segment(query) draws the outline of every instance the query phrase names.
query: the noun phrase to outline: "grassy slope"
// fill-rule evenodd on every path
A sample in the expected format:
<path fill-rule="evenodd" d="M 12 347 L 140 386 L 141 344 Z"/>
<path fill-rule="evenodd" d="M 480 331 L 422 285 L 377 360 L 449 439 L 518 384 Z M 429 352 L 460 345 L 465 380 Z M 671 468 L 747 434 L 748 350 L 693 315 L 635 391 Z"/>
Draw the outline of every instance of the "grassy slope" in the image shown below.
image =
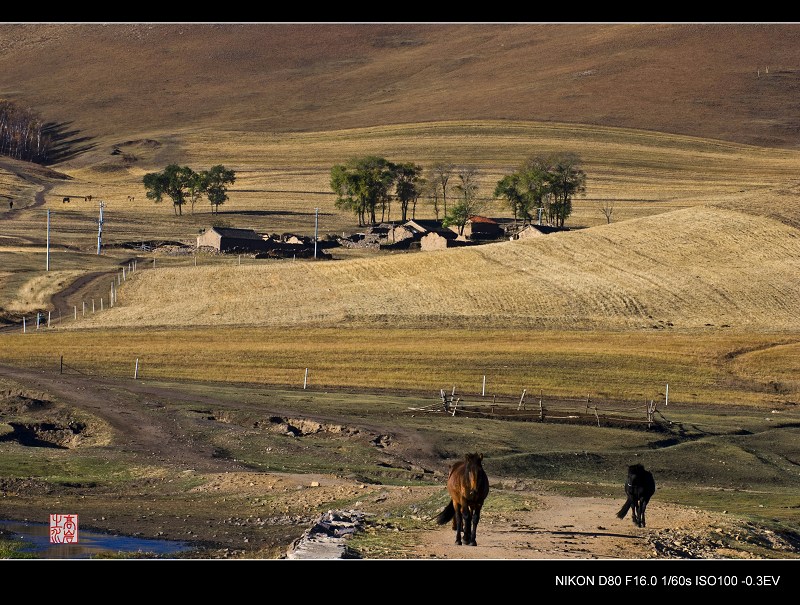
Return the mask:
<path fill-rule="evenodd" d="M 673 326 L 678 329 L 725 325 L 748 330 L 800 330 L 800 283 L 786 276 L 800 274 L 800 243 L 794 228 L 772 220 L 719 209 L 700 207 L 530 240 L 435 252 L 326 263 L 267 263 L 259 265 L 202 266 L 141 271 L 122 289 L 116 306 L 79 324 L 88 327 L 176 326 L 191 318 L 192 325 L 335 325 L 345 321 L 366 322 L 378 320 L 405 326 L 453 325 L 514 326 L 556 328 L 644 328 Z"/>
<path fill-rule="evenodd" d="M 639 128 L 775 146 L 796 145 L 800 27 L 796 24 L 620 24 L 616 25 L 568 24 L 316 24 L 208 25 L 134 24 L 45 24 L 0 26 L 0 95 L 18 99 L 64 127 L 83 148 L 106 136 L 131 137 L 155 129 L 176 130 L 208 123 L 262 132 L 312 130 L 456 119 L 550 120 Z"/>
<path fill-rule="evenodd" d="M 435 254 L 297 266 L 187 267 L 140 273 L 121 289 L 117 308 L 81 320 L 81 326 L 200 325 L 214 326 L 365 322 L 369 325 L 440 325 L 459 343 L 468 342 L 476 324 L 605 329 L 669 327 L 702 336 L 708 323 L 732 325 L 741 334 L 797 329 L 792 275 L 797 272 L 797 152 L 725 143 L 719 138 L 791 147 L 796 26 L 514 27 L 411 27 L 270 29 L 267 38 L 257 28 L 160 26 L 58 26 L 0 27 L 2 89 L 74 128 L 72 151 L 81 151 L 55 167 L 72 178 L 53 181 L 45 206 L 53 209 L 56 245 L 93 252 L 97 204 L 61 205 L 61 197 L 89 195 L 108 200 L 106 241 L 191 237 L 211 220 L 207 212 L 175 219 L 170 208 L 143 199 L 140 175 L 174 160 L 201 168 L 223 160 L 241 177 L 222 221 L 267 232 L 311 229 L 314 206 L 320 206 L 326 231 L 351 229 L 353 219 L 336 211 L 326 182 L 331 164 L 358 153 L 381 153 L 397 161 L 412 158 L 426 165 L 441 159 L 480 165 L 484 191 L 531 153 L 555 149 L 581 152 L 590 178 L 585 199 L 576 200 L 575 225 L 595 227 L 551 239 Z M 791 343 L 788 348 L 735 358 L 747 375 L 791 382 Z M 31 211 L 2 224 L 11 244 L 43 243 L 42 215 Z M 650 132 L 516 121 L 530 118 L 642 127 Z M 34 179 L 15 170 L 3 177 L 9 187 L 24 189 L 23 203 L 31 203 Z M 615 224 L 604 226 L 595 199 L 618 199 Z M 100 54 L 88 65 L 77 39 L 90 37 Z M 540 65 L 535 78 L 519 78 L 519 65 Z M 753 67 L 769 60 L 778 66 L 754 79 Z M 748 345 L 727 340 L 714 355 Z M 57 271 L 76 269 L 76 261 L 65 256 Z M 655 131 L 711 136 L 718 140 L 659 134 Z M 579 358 L 575 348 L 560 354 L 561 363 Z M 19 275 L 5 276 L 6 284 L 26 284 Z M 726 35 L 725 50 L 708 44 Z M 110 68 L 124 57 L 126 70 Z M 235 297 L 252 287 L 258 294 Z M 155 65 L 171 70 L 166 79 Z"/>

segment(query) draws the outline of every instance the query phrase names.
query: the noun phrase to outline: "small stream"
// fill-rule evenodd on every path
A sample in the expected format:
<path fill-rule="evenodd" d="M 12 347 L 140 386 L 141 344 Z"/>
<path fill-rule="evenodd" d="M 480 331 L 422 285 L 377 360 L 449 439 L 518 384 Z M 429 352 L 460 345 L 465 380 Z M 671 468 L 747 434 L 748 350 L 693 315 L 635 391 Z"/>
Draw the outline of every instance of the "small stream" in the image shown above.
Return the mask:
<path fill-rule="evenodd" d="M 4 520 L 0 520 L 0 529 L 13 533 L 12 539 L 20 539 L 28 545 L 22 552 L 33 553 L 37 558 L 48 559 L 88 559 L 101 552 L 122 553 L 150 553 L 161 556 L 167 556 L 193 549 L 189 544 L 167 540 L 137 538 L 80 530 L 78 536 L 78 543 L 68 544 L 55 544 L 50 542 L 49 524 Z"/>

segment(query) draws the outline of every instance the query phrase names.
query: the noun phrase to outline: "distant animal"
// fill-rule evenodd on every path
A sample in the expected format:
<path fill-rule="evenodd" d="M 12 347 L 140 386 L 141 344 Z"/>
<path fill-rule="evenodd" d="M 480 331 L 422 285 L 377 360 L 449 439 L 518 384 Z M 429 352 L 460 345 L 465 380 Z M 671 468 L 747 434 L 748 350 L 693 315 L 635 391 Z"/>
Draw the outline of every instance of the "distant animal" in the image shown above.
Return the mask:
<path fill-rule="evenodd" d="M 127 195 L 127 199 L 129 202 L 133 202 L 134 200 L 134 196 L 129 195 L 128 197 Z"/>
<path fill-rule="evenodd" d="M 85 196 L 85 201 L 91 202 L 93 198 L 93 196 L 91 195 Z"/>
<path fill-rule="evenodd" d="M 627 498 L 625 503 L 616 515 L 622 520 L 630 509 L 632 512 L 632 519 L 634 524 L 639 527 L 646 527 L 645 512 L 648 504 L 656 489 L 654 478 L 651 472 L 645 470 L 642 464 L 629 465 L 627 479 L 625 485 L 625 491 Z"/>
<path fill-rule="evenodd" d="M 9 209 L 13 209 L 13 200 L 9 200 Z"/>
<path fill-rule="evenodd" d="M 456 545 L 462 545 L 462 532 L 463 534 L 463 544 L 476 546 L 476 531 L 480 518 L 482 506 L 489 493 L 489 483 L 487 475 L 482 465 L 483 453 L 467 453 L 464 458 L 451 466 L 448 477 L 447 488 L 451 498 L 450 503 L 436 517 L 437 524 L 442 525 L 450 521 L 456 533 L 455 541 Z"/>
<path fill-rule="evenodd" d="M 70 197 L 65 197 L 62 199 L 62 203 L 69 203 L 70 201 Z"/>

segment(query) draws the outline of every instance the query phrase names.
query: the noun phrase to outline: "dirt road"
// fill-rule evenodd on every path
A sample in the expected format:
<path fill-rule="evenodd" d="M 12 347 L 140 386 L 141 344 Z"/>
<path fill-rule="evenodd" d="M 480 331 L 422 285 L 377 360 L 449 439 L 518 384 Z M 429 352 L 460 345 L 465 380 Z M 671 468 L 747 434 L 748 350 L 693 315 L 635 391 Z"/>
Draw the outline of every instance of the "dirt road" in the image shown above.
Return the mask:
<path fill-rule="evenodd" d="M 377 526 L 369 522 L 385 511 L 408 509 L 445 490 L 444 485 L 419 486 L 365 485 L 354 477 L 256 472 L 231 458 L 217 455 L 207 439 L 197 439 L 199 423 L 208 420 L 181 413 L 179 402 L 222 409 L 235 405 L 208 395 L 136 381 L 20 368 L 0 364 L 0 377 L 22 384 L 30 393 L 45 392 L 63 405 L 88 412 L 111 427 L 109 457 L 119 452 L 143 467 L 167 468 L 178 473 L 190 473 L 200 486 L 181 495 L 204 507 L 213 494 L 215 507 L 203 525 L 180 511 L 187 503 L 179 503 L 164 478 L 142 483 L 141 493 L 114 495 L 85 486 L 58 494 L 63 502 L 78 502 L 96 528 L 151 537 L 176 537 L 188 534 L 209 542 L 219 541 L 240 547 L 216 552 L 213 557 L 246 557 L 266 547 L 272 537 L 261 535 L 277 522 L 291 526 L 280 539 L 299 535 L 315 522 L 310 514 L 291 517 L 287 511 L 299 507 L 310 512 L 346 499 L 355 500 L 366 516 L 364 532 L 406 532 L 396 550 L 367 553 L 367 558 L 426 559 L 718 559 L 749 557 L 745 550 L 728 548 L 731 542 L 756 538 L 762 543 L 771 541 L 775 552 L 797 557 L 798 551 L 767 531 L 744 526 L 739 519 L 658 501 L 658 491 L 648 509 L 648 527 L 636 528 L 629 517 L 621 520 L 615 516 L 623 501 L 621 486 L 619 498 L 566 497 L 533 485 L 490 477 L 494 491 L 512 491 L 530 505 L 512 514 L 485 510 L 478 531 L 478 546 L 455 546 L 453 529 L 426 521 L 413 530 Z M 49 488 L 31 480 L 0 483 L 0 517 L 45 516 L 52 505 Z M 411 461 L 422 450 L 417 435 L 395 441 L 409 445 L 393 455 Z M 229 495 L 245 502 L 248 508 L 231 511 L 219 507 Z M 273 510 L 251 508 L 269 493 Z M 238 408 L 247 408 L 248 402 L 236 402 Z M 157 493 L 164 499 L 155 505 Z M 281 556 L 273 550 L 269 557 Z M 430 460 L 417 460 L 423 466 Z M 224 541 L 219 537 L 224 526 Z"/>

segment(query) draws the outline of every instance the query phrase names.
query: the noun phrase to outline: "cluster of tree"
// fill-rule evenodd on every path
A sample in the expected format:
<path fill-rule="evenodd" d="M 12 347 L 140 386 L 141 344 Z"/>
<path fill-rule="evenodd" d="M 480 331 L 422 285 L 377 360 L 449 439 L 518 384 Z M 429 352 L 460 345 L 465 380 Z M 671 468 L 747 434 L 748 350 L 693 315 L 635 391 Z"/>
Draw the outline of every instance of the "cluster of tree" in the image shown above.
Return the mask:
<path fill-rule="evenodd" d="M 538 220 L 540 211 L 542 221 L 549 225 L 561 227 L 572 212 L 572 200 L 574 195 L 585 191 L 586 175 L 580 167 L 581 160 L 575 153 L 561 153 L 547 156 L 537 155 L 526 160 L 518 170 L 502 178 L 496 185 L 494 195 L 505 200 L 516 220 L 522 219 L 523 223 L 531 222 L 535 212 Z"/>
<path fill-rule="evenodd" d="M 182 206 L 189 202 L 193 214 L 196 202 L 205 195 L 212 208 L 212 213 L 218 212 L 218 208 L 228 200 L 227 190 L 229 185 L 235 182 L 235 172 L 220 165 L 213 166 L 208 170 L 196 172 L 189 167 L 170 164 L 163 171 L 145 174 L 143 178 L 143 184 L 146 190 L 146 197 L 160 203 L 166 195 L 172 200 L 174 209 L 176 215 L 182 215 Z"/>
<path fill-rule="evenodd" d="M 376 223 L 378 208 L 381 212 L 381 222 L 386 219 L 387 212 L 391 217 L 391 202 L 393 198 L 400 203 L 401 220 L 407 220 L 409 206 L 415 211 L 417 201 L 422 193 L 424 183 L 421 174 L 421 167 L 413 163 L 394 163 L 377 156 L 366 156 L 352 159 L 344 164 L 335 165 L 331 170 L 330 185 L 337 197 L 335 207 L 351 211 L 357 216 L 359 226 Z"/>
<path fill-rule="evenodd" d="M 53 146 L 52 138 L 47 134 L 47 129 L 40 116 L 30 109 L 19 106 L 9 100 L 0 100 L 0 154 L 22 160 L 41 163 L 45 162 L 49 159 Z"/>
<path fill-rule="evenodd" d="M 381 223 L 389 216 L 390 221 L 392 199 L 399 201 L 401 221 L 406 221 L 409 208 L 413 219 L 418 199 L 425 198 L 431 202 L 437 221 L 442 217 L 443 226 L 456 226 L 461 235 L 469 218 L 481 212 L 487 199 L 479 197 L 478 171 L 472 166 L 459 166 L 445 162 L 435 163 L 426 174 L 419 165 L 410 162 L 397 164 L 378 156 L 363 156 L 331 168 L 331 187 L 337 197 L 336 207 L 354 212 L 357 216 L 359 226 L 376 223 L 378 209 L 381 213 Z M 562 227 L 572 211 L 572 200 L 575 194 L 585 191 L 585 174 L 580 167 L 581 159 L 574 153 L 561 153 L 547 156 L 541 155 L 531 157 L 516 171 L 502 178 L 496 185 L 493 195 L 506 201 L 516 220 L 522 219 L 523 224 L 533 220 L 534 214 L 548 225 Z M 448 193 L 451 194 L 451 203 L 448 209 Z"/>
<path fill-rule="evenodd" d="M 336 208 L 352 211 L 357 216 L 359 226 L 377 223 L 377 212 L 381 212 L 381 222 L 391 219 L 391 208 L 393 199 L 399 204 L 401 222 L 408 220 L 410 214 L 414 219 L 418 200 L 425 196 L 432 201 L 437 220 L 442 212 L 445 223 L 459 225 L 462 229 L 468 218 L 479 210 L 483 202 L 477 198 L 477 171 L 471 167 L 456 168 L 453 164 L 437 163 L 426 176 L 421 166 L 412 162 L 395 163 L 378 156 L 362 156 L 334 166 L 331 170 L 330 185 L 337 197 Z M 458 193 L 458 201 L 447 210 L 447 193 L 453 190 Z M 459 181 L 452 186 L 453 176 Z"/>

